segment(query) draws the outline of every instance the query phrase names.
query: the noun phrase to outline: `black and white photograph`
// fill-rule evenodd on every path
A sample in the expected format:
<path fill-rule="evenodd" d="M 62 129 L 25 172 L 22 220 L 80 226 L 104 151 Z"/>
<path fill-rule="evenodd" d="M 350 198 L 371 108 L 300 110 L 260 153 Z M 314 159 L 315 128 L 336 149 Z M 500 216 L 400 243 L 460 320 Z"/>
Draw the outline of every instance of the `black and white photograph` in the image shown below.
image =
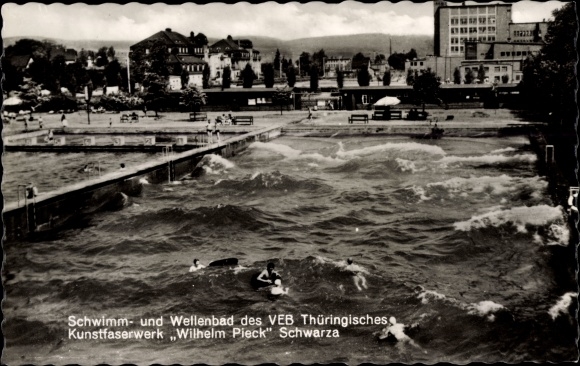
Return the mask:
<path fill-rule="evenodd" d="M 575 1 L 433 1 L 320 2 L 69 3 L 9 2 L 1 5 L 2 73 L 2 234 L 3 337 L 2 365 L 191 365 L 392 364 L 578 362 L 578 213 L 577 60 L 578 19 Z"/>

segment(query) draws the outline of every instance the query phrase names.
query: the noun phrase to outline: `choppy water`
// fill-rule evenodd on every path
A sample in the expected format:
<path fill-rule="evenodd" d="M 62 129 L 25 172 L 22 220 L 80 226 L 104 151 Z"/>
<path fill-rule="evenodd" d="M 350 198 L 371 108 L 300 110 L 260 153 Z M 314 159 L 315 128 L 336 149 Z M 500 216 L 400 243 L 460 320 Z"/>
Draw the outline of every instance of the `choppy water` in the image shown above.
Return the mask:
<path fill-rule="evenodd" d="M 569 270 L 574 259 L 567 245 L 569 234 L 563 209 L 552 204 L 547 193 L 547 182 L 536 174 L 535 157 L 522 138 L 496 139 L 447 139 L 432 141 L 375 138 L 323 139 L 285 137 L 268 143 L 257 143 L 231 160 L 208 155 L 190 177 L 174 184 L 152 185 L 145 182 L 141 197 L 131 197 L 123 210 L 94 214 L 86 227 L 72 228 L 41 242 L 8 244 L 6 266 L 13 278 L 6 283 L 7 299 L 5 303 L 7 349 L 4 354 L 5 363 L 151 364 L 236 363 L 344 362 L 349 363 L 509 361 L 574 361 L 578 355 L 575 343 L 577 322 L 571 315 L 577 302 L 575 282 Z M 175 330 L 169 323 L 169 315 L 234 316 L 237 328 L 244 315 L 259 318 L 272 330 L 265 339 L 231 338 L 231 327 L 215 327 L 228 331 L 227 339 L 168 340 Z M 128 318 L 136 322 L 127 329 L 140 329 L 139 319 L 164 317 L 164 340 L 69 340 L 67 318 L 73 316 Z M 303 325 L 301 314 L 347 317 L 396 317 L 399 323 L 419 325 L 410 336 L 416 344 L 379 342 L 373 334 L 383 327 L 379 325 Z M 274 261 L 290 294 L 273 301 L 265 291 L 254 291 L 249 284 L 251 275 L 264 268 L 268 261 Z M 266 324 L 273 314 L 291 314 L 295 322 L 290 328 L 339 330 L 339 338 L 280 338 L 280 325 Z M 205 264 L 217 258 L 237 257 L 241 265 L 235 268 L 208 268 L 188 274 L 193 257 Z M 352 257 L 367 281 L 369 289 L 357 290 L 350 274 L 344 270 L 347 257 Z"/>

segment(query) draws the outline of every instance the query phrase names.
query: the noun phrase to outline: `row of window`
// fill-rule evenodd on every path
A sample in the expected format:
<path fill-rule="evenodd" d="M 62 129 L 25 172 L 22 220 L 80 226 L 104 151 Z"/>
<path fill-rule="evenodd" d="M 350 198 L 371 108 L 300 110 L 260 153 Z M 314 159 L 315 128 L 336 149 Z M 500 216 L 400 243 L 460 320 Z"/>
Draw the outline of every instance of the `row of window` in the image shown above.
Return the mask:
<path fill-rule="evenodd" d="M 474 37 L 476 36 L 464 37 L 451 37 L 450 39 L 450 43 L 453 44 L 460 44 L 464 42 L 465 41 L 495 41 L 495 36 L 491 35 L 489 36 L 482 36 Z"/>
<path fill-rule="evenodd" d="M 423 62 L 421 61 L 413 61 L 409 63 L 411 64 L 409 65 L 414 66 L 423 66 Z"/>
<path fill-rule="evenodd" d="M 469 25 L 484 24 L 495 24 L 496 20 L 495 16 L 491 16 L 485 17 L 479 16 L 481 17 L 462 17 L 460 18 L 456 17 L 452 17 L 450 20 L 450 24 L 453 25 L 460 25 L 458 24 L 464 25 L 471 24 Z"/>
<path fill-rule="evenodd" d="M 459 7 L 451 8 L 450 10 L 450 14 L 455 15 L 464 15 L 471 14 L 469 15 L 482 14 L 496 14 L 496 7 L 494 6 L 471 6 L 469 7 Z"/>
<path fill-rule="evenodd" d="M 193 72 L 200 72 L 202 71 L 204 66 L 200 64 L 201 65 L 183 65 L 183 67 L 186 71 Z"/>
<path fill-rule="evenodd" d="M 450 48 L 452 53 L 461 52 L 465 51 L 464 50 L 464 46 L 451 46 Z"/>
<path fill-rule="evenodd" d="M 531 55 L 534 53 L 531 51 L 514 51 L 512 52 L 508 51 L 506 52 L 500 52 L 500 56 L 503 57 L 526 56 Z"/>
<path fill-rule="evenodd" d="M 479 33 L 495 33 L 496 31 L 496 27 L 492 26 L 487 26 L 489 27 L 460 27 L 462 28 L 457 27 L 453 27 L 450 29 L 450 33 L 453 34 L 458 34 L 477 33 L 479 30 Z"/>
<path fill-rule="evenodd" d="M 514 31 L 513 33 L 514 37 L 525 37 L 534 36 L 534 31 L 532 30 L 526 30 L 522 31 Z"/>

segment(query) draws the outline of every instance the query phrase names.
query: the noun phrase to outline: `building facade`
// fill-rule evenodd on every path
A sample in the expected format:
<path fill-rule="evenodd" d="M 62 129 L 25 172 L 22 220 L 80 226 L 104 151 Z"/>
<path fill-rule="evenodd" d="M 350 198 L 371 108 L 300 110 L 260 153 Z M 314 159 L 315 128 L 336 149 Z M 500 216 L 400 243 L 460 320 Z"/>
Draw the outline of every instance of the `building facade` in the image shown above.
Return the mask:
<path fill-rule="evenodd" d="M 452 79 L 453 72 L 457 66 L 461 72 L 462 82 L 465 82 L 465 72 L 478 70 L 481 64 L 486 72 L 485 82 L 500 82 L 519 83 L 522 78 L 523 63 L 527 57 L 537 54 L 542 48 L 549 24 L 547 22 L 521 23 L 512 23 L 512 4 L 497 4 L 457 5 L 449 6 L 446 2 L 439 0 L 434 0 L 434 9 L 435 34 L 434 41 L 434 59 L 412 60 L 405 65 L 412 69 L 430 68 L 445 80 Z M 452 64 L 447 62 L 447 58 L 454 58 L 451 75 L 441 75 L 438 58 L 444 58 L 443 65 Z"/>
<path fill-rule="evenodd" d="M 254 49 L 252 41 L 247 39 L 234 40 L 230 35 L 225 39 L 218 41 L 209 47 L 209 58 L 208 60 L 210 67 L 211 78 L 217 80 L 221 83 L 224 68 L 229 66 L 231 70 L 231 79 L 236 80 L 239 76 L 242 70 L 249 64 L 256 75 L 260 78 L 261 72 L 261 56 L 259 51 Z"/>

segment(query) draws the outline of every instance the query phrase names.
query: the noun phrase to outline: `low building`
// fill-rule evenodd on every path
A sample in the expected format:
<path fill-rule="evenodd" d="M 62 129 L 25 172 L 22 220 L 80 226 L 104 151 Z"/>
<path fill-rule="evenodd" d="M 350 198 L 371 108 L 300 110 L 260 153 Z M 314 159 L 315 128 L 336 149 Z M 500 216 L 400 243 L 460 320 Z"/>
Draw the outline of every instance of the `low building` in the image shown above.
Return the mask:
<path fill-rule="evenodd" d="M 453 82 L 454 73 L 456 68 L 460 68 L 463 57 L 447 57 L 427 56 L 427 57 L 410 60 L 406 60 L 405 65 L 405 73 L 409 70 L 420 72 L 430 70 L 440 77 L 442 82 L 448 83 Z"/>
<path fill-rule="evenodd" d="M 326 75 L 330 77 L 336 77 L 337 73 L 336 72 L 337 70 L 341 72 L 350 72 L 352 69 L 352 58 L 336 57 L 330 57 L 325 59 L 324 70 Z"/>

